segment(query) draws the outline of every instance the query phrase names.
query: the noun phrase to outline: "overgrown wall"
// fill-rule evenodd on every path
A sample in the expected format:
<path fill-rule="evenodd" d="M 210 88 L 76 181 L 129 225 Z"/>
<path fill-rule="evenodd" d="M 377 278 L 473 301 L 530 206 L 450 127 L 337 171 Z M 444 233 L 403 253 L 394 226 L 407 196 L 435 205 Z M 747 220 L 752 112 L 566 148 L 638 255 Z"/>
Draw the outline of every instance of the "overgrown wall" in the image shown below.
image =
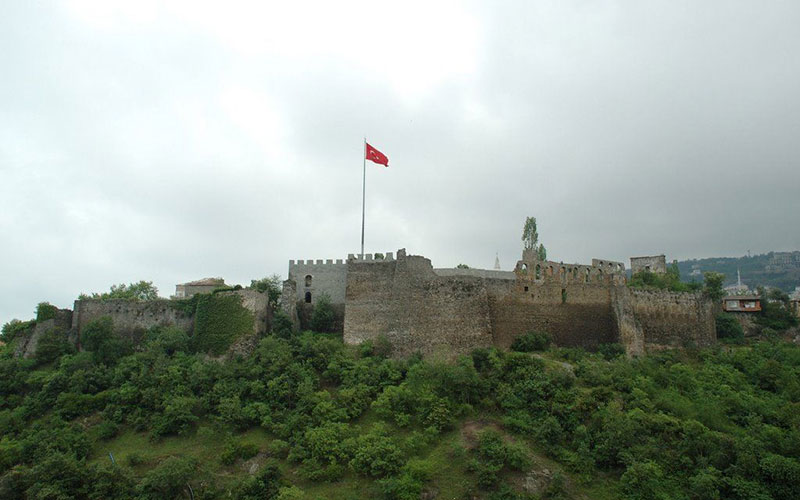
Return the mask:
<path fill-rule="evenodd" d="M 136 301 L 120 299 L 103 300 L 95 299 L 75 300 L 73 313 L 72 330 L 79 334 L 89 322 L 107 316 L 112 318 L 115 332 L 131 341 L 135 345 L 139 343 L 147 330 L 155 326 L 176 326 L 191 334 L 193 330 L 193 311 L 189 311 L 179 308 L 177 302 L 165 299 L 161 299 L 150 301 Z"/>

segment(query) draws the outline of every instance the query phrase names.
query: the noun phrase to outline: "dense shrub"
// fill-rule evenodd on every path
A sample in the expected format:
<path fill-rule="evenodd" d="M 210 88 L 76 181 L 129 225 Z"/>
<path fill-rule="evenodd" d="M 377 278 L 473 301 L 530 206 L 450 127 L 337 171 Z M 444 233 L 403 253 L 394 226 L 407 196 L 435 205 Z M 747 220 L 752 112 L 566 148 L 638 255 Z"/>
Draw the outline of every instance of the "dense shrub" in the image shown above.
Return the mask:
<path fill-rule="evenodd" d="M 511 345 L 512 350 L 520 352 L 525 352 L 542 351 L 547 349 L 551 341 L 551 336 L 545 332 L 539 332 L 531 331 L 515 338 Z"/>
<path fill-rule="evenodd" d="M 328 295 L 322 293 L 317 298 L 313 310 L 311 318 L 311 329 L 317 332 L 332 332 L 335 324 L 335 314 Z"/>
<path fill-rule="evenodd" d="M 744 335 L 743 329 L 741 325 L 733 315 L 725 313 L 716 314 L 715 320 L 717 337 L 720 339 L 729 339 L 735 341 L 743 339 Z"/>

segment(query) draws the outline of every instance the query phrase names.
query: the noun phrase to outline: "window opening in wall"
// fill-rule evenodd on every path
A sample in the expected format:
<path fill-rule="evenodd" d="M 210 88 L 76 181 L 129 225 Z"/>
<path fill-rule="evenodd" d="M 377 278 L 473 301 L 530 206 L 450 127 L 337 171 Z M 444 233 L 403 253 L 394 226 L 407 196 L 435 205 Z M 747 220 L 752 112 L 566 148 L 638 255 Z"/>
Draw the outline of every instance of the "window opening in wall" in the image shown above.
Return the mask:
<path fill-rule="evenodd" d="M 649 265 L 645 267 L 645 270 L 648 272 L 652 271 L 651 270 L 650 266 Z"/>
<path fill-rule="evenodd" d="M 562 288 L 561 293 L 561 298 L 562 304 L 565 304 L 567 299 L 567 292 L 565 288 Z"/>
<path fill-rule="evenodd" d="M 535 270 L 535 277 L 536 279 L 540 279 L 541 277 L 541 268 L 539 264 L 537 264 Z"/>
<path fill-rule="evenodd" d="M 522 265 L 522 271 L 526 273 L 527 273 L 528 269 L 528 264 L 524 263 Z"/>
<path fill-rule="evenodd" d="M 305 278 L 305 285 L 306 287 L 310 287 L 312 283 L 312 276 L 310 275 L 306 275 Z"/>
<path fill-rule="evenodd" d="M 305 302 L 307 303 L 311 303 L 312 301 L 312 299 L 311 292 L 306 292 L 305 295 Z"/>
<path fill-rule="evenodd" d="M 525 286 L 524 289 L 525 292 L 528 292 L 529 291 L 529 287 L 527 286 Z"/>
<path fill-rule="evenodd" d="M 590 272 L 588 268 L 586 268 L 585 271 L 585 282 L 589 283 L 590 273 Z"/>

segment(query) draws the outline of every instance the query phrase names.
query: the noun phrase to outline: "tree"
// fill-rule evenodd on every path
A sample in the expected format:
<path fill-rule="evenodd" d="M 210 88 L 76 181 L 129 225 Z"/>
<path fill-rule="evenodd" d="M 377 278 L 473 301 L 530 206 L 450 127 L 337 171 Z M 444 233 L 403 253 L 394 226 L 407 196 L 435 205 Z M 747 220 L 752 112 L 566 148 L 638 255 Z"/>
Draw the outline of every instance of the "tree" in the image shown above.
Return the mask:
<path fill-rule="evenodd" d="M 327 294 L 323 293 L 318 296 L 318 297 L 312 313 L 311 322 L 311 329 L 318 332 L 330 332 L 333 330 L 335 319 L 335 314 L 330 302 L 330 298 Z"/>
<path fill-rule="evenodd" d="M 538 244 L 538 235 L 536 219 L 535 217 L 527 217 L 525 223 L 523 231 L 522 240 L 524 244 L 524 248 L 527 250 L 535 250 L 539 259 L 542 260 L 546 260 L 547 256 L 546 250 L 543 244 Z"/>
<path fill-rule="evenodd" d="M 468 265 L 461 263 L 456 266 L 457 269 L 469 269 L 470 267 Z"/>
<path fill-rule="evenodd" d="M 273 273 L 273 275 L 257 280 L 251 280 L 250 288 L 262 293 L 267 293 L 269 302 L 271 305 L 276 306 L 280 297 L 282 288 L 281 285 L 282 281 L 279 275 Z"/>
<path fill-rule="evenodd" d="M 128 347 L 124 341 L 113 332 L 113 320 L 108 316 L 104 316 L 88 323 L 81 333 L 80 339 L 82 347 L 88 351 L 92 352 L 94 360 L 99 363 L 110 365 L 127 353 Z"/>
<path fill-rule="evenodd" d="M 139 301 L 158 300 L 158 291 L 151 281 L 145 281 L 143 280 L 136 283 L 127 284 L 112 285 L 109 292 L 99 293 L 94 293 L 90 296 L 82 294 L 78 298 L 82 300 L 91 298 L 92 299 L 107 300 L 118 299 Z"/>
<path fill-rule="evenodd" d="M 725 294 L 722 286 L 725 278 L 724 274 L 711 271 L 711 272 L 704 272 L 704 294 L 715 303 L 719 302 Z"/>

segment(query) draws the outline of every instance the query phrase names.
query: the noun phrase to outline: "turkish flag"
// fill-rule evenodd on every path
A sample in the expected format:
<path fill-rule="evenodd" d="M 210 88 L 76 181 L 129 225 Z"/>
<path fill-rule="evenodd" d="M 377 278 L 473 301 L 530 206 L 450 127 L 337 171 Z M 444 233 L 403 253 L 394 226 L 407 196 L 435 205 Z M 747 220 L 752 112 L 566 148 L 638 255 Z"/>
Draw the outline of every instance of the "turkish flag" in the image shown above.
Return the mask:
<path fill-rule="evenodd" d="M 366 154 L 365 159 L 373 162 L 377 164 L 381 164 L 388 168 L 388 157 L 367 143 L 366 144 Z"/>

